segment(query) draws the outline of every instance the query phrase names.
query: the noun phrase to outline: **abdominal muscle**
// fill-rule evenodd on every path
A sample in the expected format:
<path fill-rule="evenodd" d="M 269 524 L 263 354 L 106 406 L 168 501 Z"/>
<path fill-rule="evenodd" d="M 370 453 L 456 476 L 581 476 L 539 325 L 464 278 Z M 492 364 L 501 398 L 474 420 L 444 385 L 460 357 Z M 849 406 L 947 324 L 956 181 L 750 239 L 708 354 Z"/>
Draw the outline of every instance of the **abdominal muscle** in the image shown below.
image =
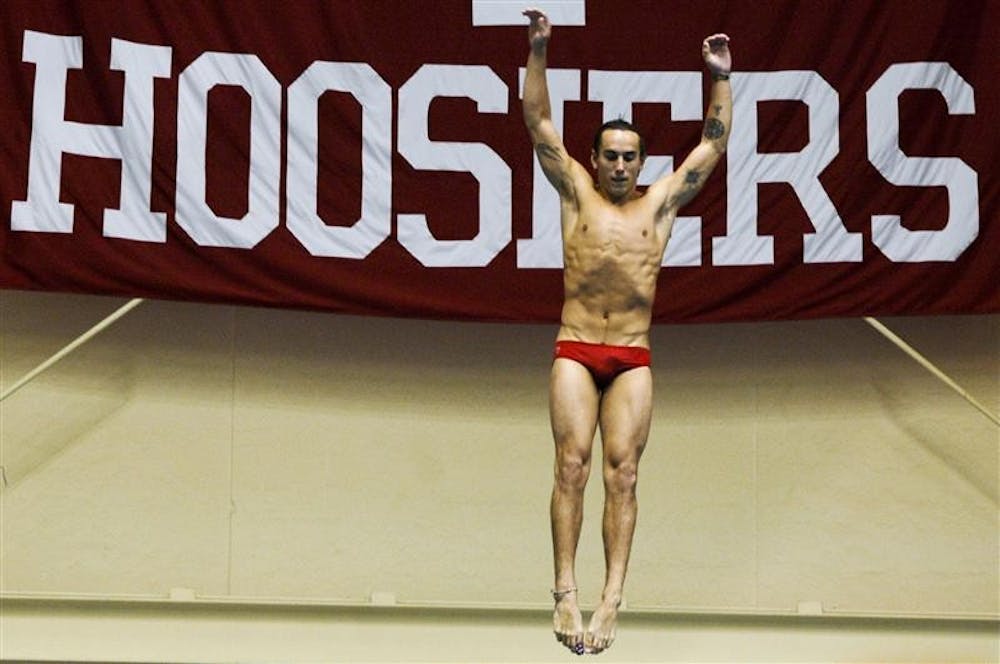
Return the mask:
<path fill-rule="evenodd" d="M 658 236 L 652 220 L 644 220 L 638 209 L 627 209 L 599 215 L 581 215 L 564 240 L 564 283 L 565 295 L 560 328 L 557 340 L 570 340 L 619 346 L 639 346 L 648 348 L 652 307 L 665 239 Z"/>
<path fill-rule="evenodd" d="M 613 204 L 595 191 L 582 190 L 575 206 L 563 206 L 563 286 L 565 291 L 562 312 L 562 322 L 557 339 L 620 346 L 640 346 L 649 349 L 649 329 L 660 266 L 672 225 L 672 216 L 657 223 L 655 202 L 641 195 L 621 204 Z"/>
<path fill-rule="evenodd" d="M 588 309 L 575 300 L 566 300 L 562 312 L 562 323 L 556 340 L 568 340 L 616 346 L 628 346 L 649 347 L 649 314 L 634 311 L 624 312 L 596 312 Z"/>

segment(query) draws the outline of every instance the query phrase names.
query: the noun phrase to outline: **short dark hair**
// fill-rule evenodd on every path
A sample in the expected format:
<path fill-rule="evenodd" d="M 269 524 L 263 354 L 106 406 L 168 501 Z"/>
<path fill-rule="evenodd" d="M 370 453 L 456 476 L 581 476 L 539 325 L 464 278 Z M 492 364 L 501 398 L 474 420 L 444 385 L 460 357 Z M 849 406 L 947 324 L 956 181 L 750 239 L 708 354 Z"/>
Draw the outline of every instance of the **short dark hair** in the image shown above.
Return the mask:
<path fill-rule="evenodd" d="M 596 154 L 600 151 L 602 135 L 607 130 L 620 130 L 635 132 L 639 138 L 640 157 L 643 161 L 647 156 L 645 140 L 641 131 L 633 124 L 621 118 L 617 118 L 606 122 L 598 129 L 594 137 L 593 149 Z"/>

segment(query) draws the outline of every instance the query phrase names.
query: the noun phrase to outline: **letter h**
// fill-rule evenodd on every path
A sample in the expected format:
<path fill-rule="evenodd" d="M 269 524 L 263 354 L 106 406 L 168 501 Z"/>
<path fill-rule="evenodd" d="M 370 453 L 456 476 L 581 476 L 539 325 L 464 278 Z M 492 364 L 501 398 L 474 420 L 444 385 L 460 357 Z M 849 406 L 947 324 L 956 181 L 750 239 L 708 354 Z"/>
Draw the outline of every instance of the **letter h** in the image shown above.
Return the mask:
<path fill-rule="evenodd" d="M 59 202 L 62 153 L 118 159 L 123 163 L 119 209 L 105 209 L 103 231 L 104 236 L 144 241 L 166 242 L 166 215 L 149 210 L 152 182 L 153 108 L 153 78 L 167 78 L 170 74 L 172 51 L 171 47 L 153 46 L 111 39 L 111 68 L 125 73 L 122 126 L 95 125 L 65 120 L 67 70 L 82 68 L 82 37 L 60 36 L 25 30 L 22 60 L 36 65 L 28 175 L 27 201 L 13 201 L 11 209 L 11 230 L 20 231 L 71 233 L 73 229 L 73 205 Z"/>

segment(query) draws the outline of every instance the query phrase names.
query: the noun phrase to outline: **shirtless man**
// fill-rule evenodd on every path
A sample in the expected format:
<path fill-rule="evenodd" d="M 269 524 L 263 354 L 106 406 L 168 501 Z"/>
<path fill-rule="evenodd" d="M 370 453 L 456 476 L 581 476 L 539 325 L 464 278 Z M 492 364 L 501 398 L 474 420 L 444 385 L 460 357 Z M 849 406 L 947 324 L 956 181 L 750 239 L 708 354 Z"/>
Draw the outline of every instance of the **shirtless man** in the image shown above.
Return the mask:
<path fill-rule="evenodd" d="M 598 131 L 590 158 L 597 180 L 567 152 L 552 120 L 546 77 L 546 52 L 552 29 L 544 12 L 528 8 L 530 49 L 523 98 L 524 119 L 542 169 L 560 196 L 565 295 L 550 381 L 550 414 L 555 446 L 555 476 L 550 508 L 554 556 L 554 631 L 557 639 L 577 654 L 601 652 L 613 642 L 637 513 L 636 486 L 638 464 L 646 442 L 651 421 L 652 383 L 649 354 L 649 331 L 658 273 L 676 214 L 700 189 L 726 149 L 731 123 L 732 99 L 729 81 L 731 58 L 726 34 L 711 35 L 702 42 L 702 56 L 713 78 L 708 115 L 700 142 L 676 171 L 657 180 L 642 193 L 635 188 L 646 154 L 643 139 L 632 125 L 619 119 L 606 124 Z M 584 633 L 578 602 L 574 563 L 582 519 L 583 496 L 590 469 L 592 447 L 597 427 L 601 429 L 605 497 L 602 530 L 607 571 L 601 599 Z"/>

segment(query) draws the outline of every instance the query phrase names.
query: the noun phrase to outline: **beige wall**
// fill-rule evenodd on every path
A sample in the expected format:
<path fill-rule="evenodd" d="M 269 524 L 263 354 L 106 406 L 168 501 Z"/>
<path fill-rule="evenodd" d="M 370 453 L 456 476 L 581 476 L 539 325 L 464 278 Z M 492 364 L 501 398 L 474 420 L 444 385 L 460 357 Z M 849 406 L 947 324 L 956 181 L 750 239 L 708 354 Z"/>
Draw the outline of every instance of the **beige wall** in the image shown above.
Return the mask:
<path fill-rule="evenodd" d="M 329 314 L 149 301 L 0 405 L 2 456 L 2 590 L 9 596 L 166 597 L 172 588 L 190 589 L 200 598 L 366 604 L 374 593 L 392 593 L 400 603 L 534 608 L 547 606 L 551 572 L 547 509 L 552 467 L 545 394 L 554 327 L 357 318 Z M 858 319 L 783 323 L 655 327 L 653 338 L 656 401 L 653 428 L 640 473 L 640 517 L 626 591 L 627 606 L 646 611 L 795 612 L 800 602 L 820 602 L 824 611 L 844 614 L 992 616 L 998 615 L 998 434 L 995 425 Z M 126 301 L 117 298 L 0 291 L 0 384 L 9 384 Z M 889 319 L 885 321 L 995 411 L 1000 410 L 1000 320 L 995 316 Z M 599 534 L 600 485 L 593 475 L 577 570 L 585 604 L 597 600 L 603 566 Z"/>

